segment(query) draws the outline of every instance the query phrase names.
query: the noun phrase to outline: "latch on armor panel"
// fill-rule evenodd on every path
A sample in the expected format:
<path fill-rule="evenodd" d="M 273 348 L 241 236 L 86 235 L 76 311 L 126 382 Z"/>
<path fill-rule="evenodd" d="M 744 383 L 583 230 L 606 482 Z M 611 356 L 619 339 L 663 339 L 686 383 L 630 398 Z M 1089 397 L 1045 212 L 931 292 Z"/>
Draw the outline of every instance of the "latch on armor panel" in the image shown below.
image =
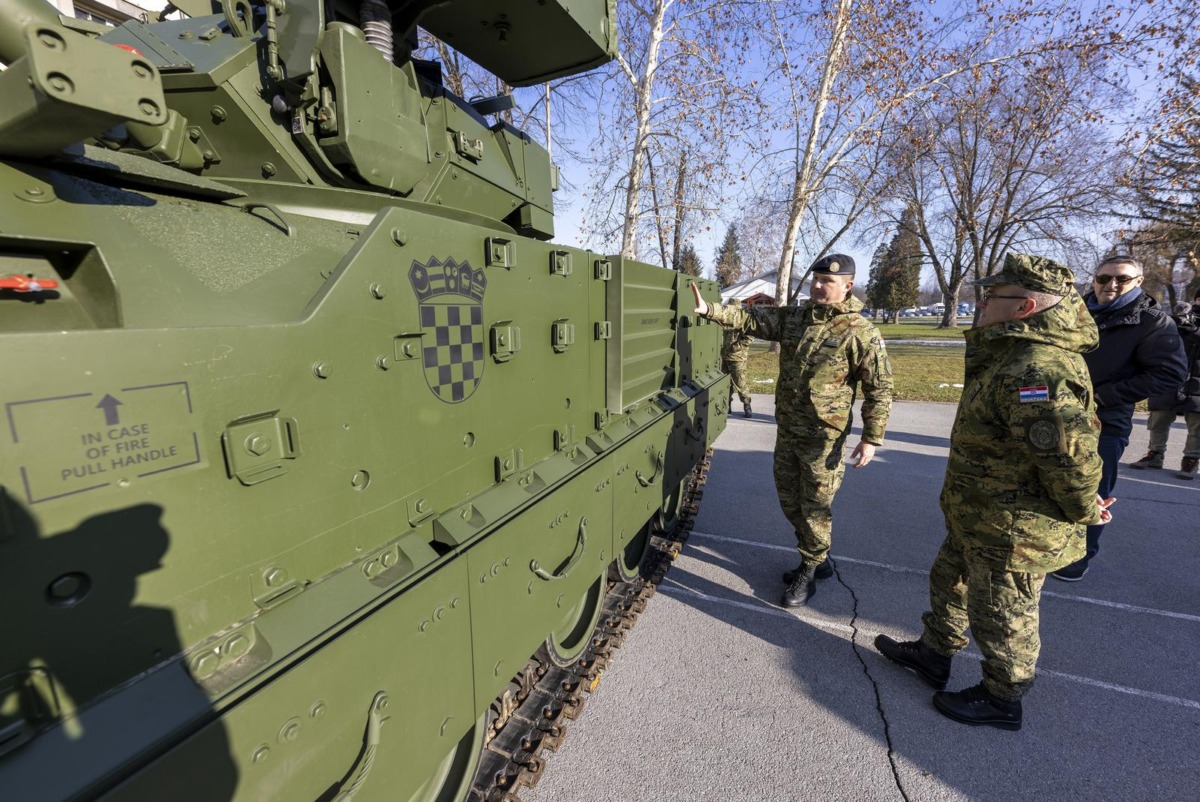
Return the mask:
<path fill-rule="evenodd" d="M 479 138 L 470 138 L 463 132 L 454 132 L 453 136 L 456 152 L 461 156 L 476 162 L 480 161 L 483 156 L 483 141 Z"/>
<path fill-rule="evenodd" d="M 436 541 L 445 545 L 454 546 L 461 545 L 474 536 L 488 523 L 487 518 L 473 505 L 468 503 L 457 510 L 447 512 L 435 520 L 433 525 L 434 537 Z"/>
<path fill-rule="evenodd" d="M 485 242 L 485 265 L 490 266 L 495 266 L 507 268 L 513 267 L 515 263 L 515 250 L 514 243 L 510 240 L 498 237 L 486 237 Z"/>
<path fill-rule="evenodd" d="M 276 564 L 251 574 L 251 582 L 252 596 L 255 603 L 260 609 L 268 609 L 300 593 L 305 587 L 305 583 L 290 578 L 287 569 L 281 565 Z"/>
<path fill-rule="evenodd" d="M 496 482 L 501 482 L 512 476 L 519 470 L 523 468 L 523 451 L 519 449 L 514 449 L 495 456 L 495 468 Z"/>
<path fill-rule="evenodd" d="M 556 428 L 553 434 L 554 448 L 556 452 L 561 451 L 578 442 L 574 425 L 569 423 L 564 425 L 560 428 Z"/>
<path fill-rule="evenodd" d="M 553 350 L 557 353 L 564 353 L 570 345 L 574 343 L 575 335 L 575 329 L 574 325 L 570 323 L 568 319 L 560 319 L 553 322 L 551 336 L 551 342 Z"/>
<path fill-rule="evenodd" d="M 414 359 L 422 354 L 421 341 L 422 333 L 403 333 L 394 337 L 394 355 L 397 362 Z"/>
<path fill-rule="evenodd" d="M 284 474 L 287 470 L 286 460 L 296 459 L 301 453 L 297 421 L 290 417 L 280 417 L 277 410 L 239 419 L 229 424 L 222 436 L 222 440 L 229 477 L 236 477 L 243 485 L 250 486 Z"/>
<path fill-rule="evenodd" d="M 606 340 L 611 338 L 611 321 L 598 321 L 595 325 L 595 339 L 600 340 Z"/>
<path fill-rule="evenodd" d="M 417 526 L 435 515 L 436 511 L 431 503 L 424 497 L 415 497 L 407 500 L 406 505 L 410 526 Z"/>
<path fill-rule="evenodd" d="M 569 276 L 573 270 L 571 253 L 567 251 L 556 250 L 551 252 L 550 257 L 550 270 L 553 275 Z"/>
<path fill-rule="evenodd" d="M 607 260 L 597 260 L 595 263 L 595 279 L 605 281 L 611 280 L 612 272 L 611 263 Z"/>
<path fill-rule="evenodd" d="M 185 662 L 194 679 L 210 693 L 219 693 L 232 687 L 270 662 L 273 650 L 254 624 L 245 624 L 209 640 L 186 654 Z"/>
<path fill-rule="evenodd" d="M 520 328 L 512 325 L 512 321 L 499 321 L 490 328 L 490 346 L 492 355 L 495 361 L 499 363 L 511 360 L 521 347 Z"/>
<path fill-rule="evenodd" d="M 62 713 L 59 704 L 59 689 L 54 686 L 56 681 L 44 667 L 33 667 L 0 677 L 0 756 L 15 750 L 32 739 L 38 728 L 61 717 Z"/>

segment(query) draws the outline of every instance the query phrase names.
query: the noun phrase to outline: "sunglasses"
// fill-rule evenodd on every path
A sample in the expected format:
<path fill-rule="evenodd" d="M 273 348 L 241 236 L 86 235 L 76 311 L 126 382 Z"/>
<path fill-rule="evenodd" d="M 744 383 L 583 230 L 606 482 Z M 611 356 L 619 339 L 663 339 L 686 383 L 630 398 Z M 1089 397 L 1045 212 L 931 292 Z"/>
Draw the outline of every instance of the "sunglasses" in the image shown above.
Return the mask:
<path fill-rule="evenodd" d="M 1141 277 L 1137 276 L 1115 276 L 1111 275 L 1097 274 L 1094 278 L 1094 282 L 1102 286 L 1106 286 L 1111 282 L 1115 281 L 1120 286 L 1124 286 Z"/>

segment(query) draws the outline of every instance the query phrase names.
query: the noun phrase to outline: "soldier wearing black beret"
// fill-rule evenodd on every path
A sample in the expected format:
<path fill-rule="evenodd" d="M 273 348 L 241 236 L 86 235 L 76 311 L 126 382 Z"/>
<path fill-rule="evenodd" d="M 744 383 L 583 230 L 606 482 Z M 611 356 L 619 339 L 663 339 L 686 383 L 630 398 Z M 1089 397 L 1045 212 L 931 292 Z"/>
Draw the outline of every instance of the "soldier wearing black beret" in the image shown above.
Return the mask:
<path fill-rule="evenodd" d="M 797 568 L 783 574 L 787 588 L 780 603 L 786 607 L 804 606 L 816 590 L 815 580 L 834 574 L 827 558 L 831 544 L 832 502 L 844 475 L 843 450 L 852 425 L 852 406 L 860 387 L 863 394 L 862 439 L 850 455 L 856 468 L 868 465 L 883 438 L 891 407 L 893 385 L 890 365 L 880 332 L 859 313 L 864 305 L 850 294 L 855 274 L 855 261 L 845 254 L 833 254 L 816 261 L 811 268 L 811 298 L 796 306 L 777 307 L 759 306 L 747 310 L 706 304 L 693 283 L 696 312 L 734 331 L 781 343 L 780 373 L 776 391 L 777 441 L 774 452 L 774 477 L 782 509 L 795 530 L 801 562 Z"/>

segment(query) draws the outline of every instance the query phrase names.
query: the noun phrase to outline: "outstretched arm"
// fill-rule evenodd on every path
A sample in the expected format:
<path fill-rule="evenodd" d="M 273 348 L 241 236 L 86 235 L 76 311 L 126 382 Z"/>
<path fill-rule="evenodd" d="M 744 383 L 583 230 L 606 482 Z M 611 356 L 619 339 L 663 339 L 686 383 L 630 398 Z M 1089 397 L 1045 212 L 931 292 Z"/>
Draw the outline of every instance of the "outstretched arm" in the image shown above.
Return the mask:
<path fill-rule="evenodd" d="M 786 308 L 759 306 L 749 310 L 743 309 L 737 304 L 726 306 L 719 304 L 708 304 L 702 297 L 700 291 L 695 282 L 691 282 L 696 314 L 713 321 L 725 328 L 749 334 L 762 339 L 778 341 L 781 336 Z"/>
<path fill-rule="evenodd" d="M 690 284 L 695 303 L 695 314 L 702 316 L 707 316 L 709 309 L 708 305 L 702 297 L 699 288 L 693 280 Z"/>

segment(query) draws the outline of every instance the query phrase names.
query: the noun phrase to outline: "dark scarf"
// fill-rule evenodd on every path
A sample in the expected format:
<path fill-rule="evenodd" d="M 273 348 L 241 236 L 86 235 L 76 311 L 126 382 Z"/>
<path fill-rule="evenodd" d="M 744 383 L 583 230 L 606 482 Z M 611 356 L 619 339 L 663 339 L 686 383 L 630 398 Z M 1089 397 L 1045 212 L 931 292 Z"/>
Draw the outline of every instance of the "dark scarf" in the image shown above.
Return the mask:
<path fill-rule="evenodd" d="M 1097 298 L 1094 292 L 1090 293 L 1086 300 L 1086 304 L 1089 311 L 1093 313 L 1114 311 L 1126 306 L 1134 301 L 1142 295 L 1142 287 L 1137 287 L 1129 292 L 1119 296 L 1111 302 L 1104 304 L 1099 303 Z"/>

